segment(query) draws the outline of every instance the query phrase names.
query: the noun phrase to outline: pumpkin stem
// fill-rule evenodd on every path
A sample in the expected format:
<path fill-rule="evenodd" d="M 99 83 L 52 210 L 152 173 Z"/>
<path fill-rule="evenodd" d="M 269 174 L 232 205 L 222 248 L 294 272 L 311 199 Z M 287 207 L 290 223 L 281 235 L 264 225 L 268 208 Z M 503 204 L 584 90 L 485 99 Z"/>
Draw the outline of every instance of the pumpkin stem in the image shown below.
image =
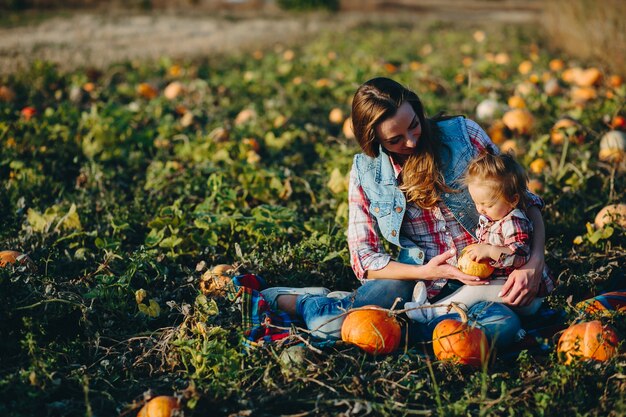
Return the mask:
<path fill-rule="evenodd" d="M 454 310 L 460 315 L 462 323 L 466 323 L 468 322 L 468 318 L 467 314 L 463 308 L 461 308 L 459 304 L 455 302 L 451 302 L 450 307 Z"/>
<path fill-rule="evenodd" d="M 393 304 L 390 309 L 390 315 L 394 315 L 393 312 L 393 311 L 398 303 L 403 300 L 399 297 L 396 297 Z"/>

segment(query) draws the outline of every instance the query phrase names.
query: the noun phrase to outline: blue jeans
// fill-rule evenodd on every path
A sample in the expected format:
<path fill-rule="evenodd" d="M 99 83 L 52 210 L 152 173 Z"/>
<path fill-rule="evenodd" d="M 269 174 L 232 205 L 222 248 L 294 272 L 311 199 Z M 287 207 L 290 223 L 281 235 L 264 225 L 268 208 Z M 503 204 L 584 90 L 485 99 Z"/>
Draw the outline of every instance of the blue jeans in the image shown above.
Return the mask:
<path fill-rule="evenodd" d="M 373 280 L 367 282 L 348 296 L 342 299 L 337 299 L 306 294 L 297 297 L 296 310 L 314 336 L 324 340 L 341 339 L 341 326 L 345 318 L 342 314 L 350 309 L 370 305 L 374 305 L 385 308 L 391 308 L 397 296 L 402 299 L 398 304 L 399 308 L 403 308 L 404 302 L 410 301 L 415 282 L 400 280 Z M 516 314 L 509 308 L 502 304 L 487 302 L 480 302 L 470 307 L 468 313 L 469 319 L 484 331 L 491 343 L 500 348 L 506 346 L 515 341 L 517 336 L 521 329 L 521 323 Z M 409 329 L 409 344 L 431 341 L 433 328 L 441 321 L 448 318 L 461 319 L 456 312 L 439 317 L 426 324 L 410 322 Z"/>

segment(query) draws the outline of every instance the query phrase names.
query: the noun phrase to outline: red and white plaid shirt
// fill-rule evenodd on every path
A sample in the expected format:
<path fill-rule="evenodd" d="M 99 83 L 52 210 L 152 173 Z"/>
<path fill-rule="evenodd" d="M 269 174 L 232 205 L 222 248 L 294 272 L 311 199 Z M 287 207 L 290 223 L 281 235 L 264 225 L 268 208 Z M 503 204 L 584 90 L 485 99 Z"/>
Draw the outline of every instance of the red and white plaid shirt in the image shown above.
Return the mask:
<path fill-rule="evenodd" d="M 477 241 L 461 225 L 454 217 L 451 211 L 441 201 L 433 209 L 422 209 L 413 203 L 407 202 L 406 209 L 400 232 L 400 241 L 403 246 L 408 242 L 412 242 L 424 251 L 426 264 L 432 257 L 454 248 L 459 253 L 466 246 Z M 384 249 L 376 220 L 369 212 L 369 203 L 353 167 L 350 177 L 349 198 L 349 216 L 348 241 L 351 258 L 351 265 L 358 279 L 362 280 L 367 279 L 367 270 L 378 270 L 384 268 L 392 258 Z M 471 143 L 479 152 L 487 148 L 499 154 L 498 149 L 481 127 L 474 121 L 465 119 Z M 435 281 L 426 281 L 430 296 L 434 296 L 447 280 L 442 279 Z M 543 207 L 543 202 L 539 197 L 532 195 L 530 204 Z M 402 167 L 392 160 L 396 178 L 401 174 Z M 456 266 L 456 259 L 452 258 L 449 263 Z"/>
<path fill-rule="evenodd" d="M 503 277 L 508 276 L 513 270 L 520 267 L 526 263 L 530 256 L 530 245 L 532 234 L 532 224 L 523 211 L 519 209 L 513 209 L 506 216 L 499 220 L 493 221 L 481 215 L 479 219 L 479 226 L 476 232 L 478 243 L 482 243 L 500 247 L 508 247 L 513 252 L 510 254 L 502 254 L 498 260 L 489 263 L 497 269 L 492 276 Z"/>

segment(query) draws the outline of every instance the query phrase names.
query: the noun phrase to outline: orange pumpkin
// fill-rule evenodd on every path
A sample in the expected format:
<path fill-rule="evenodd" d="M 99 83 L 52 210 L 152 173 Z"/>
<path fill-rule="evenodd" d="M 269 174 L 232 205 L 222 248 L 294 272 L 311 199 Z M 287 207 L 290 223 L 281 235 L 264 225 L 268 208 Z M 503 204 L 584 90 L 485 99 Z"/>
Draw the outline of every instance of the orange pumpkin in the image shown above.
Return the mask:
<path fill-rule="evenodd" d="M 584 141 L 584 134 L 581 130 L 580 124 L 574 120 L 569 118 L 563 118 L 556 121 L 550 131 L 550 140 L 553 145 L 561 145 L 564 143 L 565 139 L 569 137 L 569 141 L 578 144 L 582 144 Z M 570 130 L 573 130 L 570 135 L 568 134 Z"/>
<path fill-rule="evenodd" d="M 34 270 L 35 266 L 31 259 L 27 255 L 17 251 L 9 250 L 4 251 L 0 251 L 0 267 L 4 267 L 10 264 L 20 263 L 20 265 L 24 265 L 30 270 Z"/>
<path fill-rule="evenodd" d="M 180 409 L 180 403 L 178 399 L 174 397 L 170 396 L 158 396 L 153 398 L 149 401 L 142 407 L 136 417 L 170 417 L 173 411 Z"/>
<path fill-rule="evenodd" d="M 330 112 L 328 117 L 330 122 L 333 124 L 340 124 L 344 122 L 344 114 L 341 108 L 333 108 Z"/>
<path fill-rule="evenodd" d="M 604 325 L 598 320 L 584 322 L 573 324 L 564 331 L 559 339 L 557 346 L 557 352 L 560 360 L 565 364 L 569 364 L 578 359 L 592 359 L 598 361 L 605 361 L 611 358 L 617 354 L 617 347 L 619 343 L 619 338 L 613 329 L 609 325 Z"/>
<path fill-rule="evenodd" d="M 232 265 L 224 264 L 220 264 L 211 269 L 206 271 L 202 276 L 200 282 L 200 289 L 204 295 L 213 296 L 222 296 L 226 294 L 228 286 L 231 282 L 231 278 L 236 269 Z"/>
<path fill-rule="evenodd" d="M 401 337 L 401 327 L 397 319 L 386 310 L 376 306 L 365 306 L 363 309 L 355 310 L 348 313 L 342 325 L 341 332 L 342 340 L 357 346 L 366 352 L 374 355 L 391 353 L 397 349 L 400 343 Z"/>
<path fill-rule="evenodd" d="M 530 133 L 534 127 L 534 118 L 532 114 L 526 109 L 515 108 L 508 111 L 503 115 L 502 120 L 506 127 L 512 131 L 517 133 L 521 135 L 525 135 Z"/>
<path fill-rule="evenodd" d="M 469 326 L 467 315 L 463 309 L 452 303 L 452 307 L 461 315 L 461 321 L 453 319 L 446 319 L 437 324 L 433 332 L 433 349 L 436 357 L 440 360 L 449 360 L 479 368 L 488 359 L 489 348 L 487 338 L 483 331 L 475 327 Z"/>
<path fill-rule="evenodd" d="M 345 119 L 345 120 L 342 127 L 342 131 L 344 135 L 347 139 L 354 139 L 355 137 L 353 130 L 352 120 L 351 117 L 349 117 Z"/>
<path fill-rule="evenodd" d="M 474 261 L 468 256 L 467 249 L 475 245 L 469 245 L 462 250 L 459 256 L 457 263 L 458 268 L 461 272 L 481 278 L 486 278 L 490 276 L 493 272 L 495 268 L 487 263 L 485 262 L 478 262 Z"/>

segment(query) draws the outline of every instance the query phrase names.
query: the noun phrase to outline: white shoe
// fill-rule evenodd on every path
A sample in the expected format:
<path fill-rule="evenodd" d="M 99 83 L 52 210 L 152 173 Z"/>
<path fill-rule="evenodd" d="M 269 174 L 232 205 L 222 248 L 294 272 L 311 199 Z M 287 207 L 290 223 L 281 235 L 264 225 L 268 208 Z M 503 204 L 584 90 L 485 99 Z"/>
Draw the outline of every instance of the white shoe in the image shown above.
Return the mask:
<path fill-rule="evenodd" d="M 353 294 L 353 292 L 345 291 L 332 291 L 326 295 L 327 297 L 337 299 L 342 299 L 347 297 Z"/>
<path fill-rule="evenodd" d="M 315 295 L 319 295 L 326 296 L 330 291 L 329 289 L 322 287 L 304 287 L 300 288 L 284 287 L 271 287 L 261 291 L 263 297 L 270 305 L 273 310 L 277 310 L 277 298 L 281 295 L 301 295 L 308 294 Z"/>
<path fill-rule="evenodd" d="M 412 298 L 412 302 L 405 302 L 404 309 L 413 309 L 406 312 L 407 316 L 412 320 L 422 323 L 427 323 L 433 319 L 433 309 L 429 307 L 430 303 L 427 298 L 427 291 L 425 285 L 422 281 L 418 281 L 415 285 Z"/>

